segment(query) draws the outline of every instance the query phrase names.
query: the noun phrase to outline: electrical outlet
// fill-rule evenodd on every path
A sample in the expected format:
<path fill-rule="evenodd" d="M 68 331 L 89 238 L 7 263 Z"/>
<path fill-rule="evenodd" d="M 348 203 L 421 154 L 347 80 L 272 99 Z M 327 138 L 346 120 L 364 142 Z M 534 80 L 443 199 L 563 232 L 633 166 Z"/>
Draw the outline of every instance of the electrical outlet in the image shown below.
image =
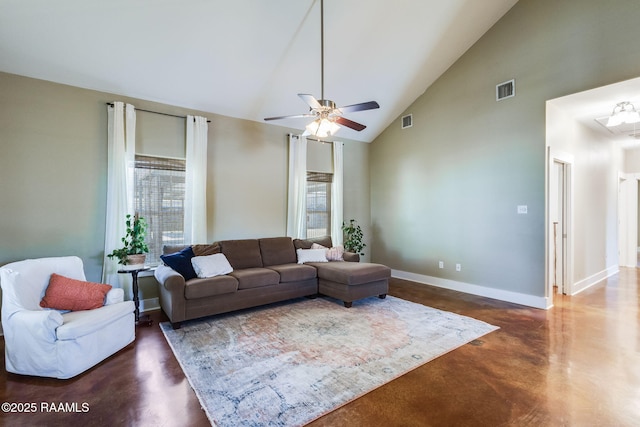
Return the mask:
<path fill-rule="evenodd" d="M 439 261 L 439 265 L 438 263 L 440 269 L 443 269 L 444 267 L 444 263 L 443 261 Z"/>
<path fill-rule="evenodd" d="M 461 270 L 461 264 L 457 263 L 459 264 L 456 264 L 456 271 L 460 272 Z"/>
<path fill-rule="evenodd" d="M 528 212 L 528 206 L 526 205 L 518 205 L 517 208 L 517 213 L 520 214 L 527 214 Z"/>

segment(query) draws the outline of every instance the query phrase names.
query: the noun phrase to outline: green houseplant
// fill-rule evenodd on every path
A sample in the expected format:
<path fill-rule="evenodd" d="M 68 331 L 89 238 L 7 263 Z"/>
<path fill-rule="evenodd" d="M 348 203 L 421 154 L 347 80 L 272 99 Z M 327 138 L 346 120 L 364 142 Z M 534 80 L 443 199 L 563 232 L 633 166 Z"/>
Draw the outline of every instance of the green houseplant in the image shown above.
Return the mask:
<path fill-rule="evenodd" d="M 351 219 L 348 224 L 343 223 L 342 228 L 344 235 L 344 247 L 346 251 L 357 253 L 364 256 L 363 248 L 367 246 L 363 241 L 363 233 L 360 226 L 356 222 L 354 219 Z"/>
<path fill-rule="evenodd" d="M 126 231 L 125 235 L 121 240 L 124 245 L 122 248 L 113 250 L 113 252 L 107 256 L 112 259 L 116 257 L 121 265 L 135 265 L 144 264 L 146 256 L 145 254 L 149 252 L 148 246 L 145 242 L 147 224 L 145 219 L 136 213 L 133 217 L 130 214 L 126 215 Z"/>

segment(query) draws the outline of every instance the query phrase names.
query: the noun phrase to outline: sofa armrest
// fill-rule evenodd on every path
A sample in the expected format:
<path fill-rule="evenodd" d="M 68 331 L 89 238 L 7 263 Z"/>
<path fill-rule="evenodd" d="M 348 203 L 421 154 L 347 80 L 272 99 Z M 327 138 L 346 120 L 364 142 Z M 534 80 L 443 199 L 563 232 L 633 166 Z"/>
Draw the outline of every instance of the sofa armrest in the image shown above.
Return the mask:
<path fill-rule="evenodd" d="M 155 268 L 154 276 L 157 280 L 166 290 L 171 292 L 175 291 L 182 292 L 185 286 L 185 280 L 183 276 L 171 268 L 165 265 L 161 265 Z"/>
<path fill-rule="evenodd" d="M 56 329 L 63 324 L 63 317 L 57 310 L 21 310 L 12 314 L 8 320 L 10 324 L 5 326 L 5 336 L 13 336 L 17 332 L 16 338 L 21 341 L 37 341 L 53 343 L 57 340 Z"/>
<path fill-rule="evenodd" d="M 349 252 L 345 251 L 343 254 L 343 257 L 344 261 L 351 262 L 359 262 L 360 260 L 360 255 L 357 253 Z"/>
<path fill-rule="evenodd" d="M 160 303 L 163 310 L 169 318 L 172 324 L 178 324 L 186 319 L 186 315 L 185 292 L 186 282 L 183 276 L 168 266 L 160 265 L 155 270 L 154 275 L 159 284 L 159 291 Z"/>
<path fill-rule="evenodd" d="M 13 313 L 7 318 L 3 320 L 5 347 L 5 359 L 7 371 L 17 373 L 49 372 L 51 366 L 57 366 L 57 353 L 56 349 L 57 335 L 57 328 L 63 324 L 63 317 L 57 310 L 20 310 Z"/>
<path fill-rule="evenodd" d="M 124 301 L 124 290 L 121 288 L 111 288 L 106 295 L 105 300 L 105 304 L 103 305 L 110 305 L 122 302 Z"/>

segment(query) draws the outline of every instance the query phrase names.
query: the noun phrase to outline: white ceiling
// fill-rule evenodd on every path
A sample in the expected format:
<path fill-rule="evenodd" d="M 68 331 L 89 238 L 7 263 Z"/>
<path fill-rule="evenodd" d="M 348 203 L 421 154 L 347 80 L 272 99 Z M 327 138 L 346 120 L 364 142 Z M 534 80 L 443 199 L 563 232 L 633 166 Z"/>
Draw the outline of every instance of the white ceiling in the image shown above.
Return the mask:
<path fill-rule="evenodd" d="M 310 93 L 320 99 L 320 0 L 117 0 L 103 1 L 71 0 L 0 0 L 0 71 L 261 122 L 264 117 L 306 113 L 309 108 L 297 97 L 297 93 Z M 336 102 L 339 106 L 374 100 L 380 104 L 381 109 L 351 113 L 346 117 L 369 126 L 361 133 L 343 127 L 337 135 L 352 139 L 370 142 L 378 135 L 515 4 L 517 0 L 325 0 L 325 97 Z M 303 130 L 307 119 L 294 119 L 274 123 Z"/>

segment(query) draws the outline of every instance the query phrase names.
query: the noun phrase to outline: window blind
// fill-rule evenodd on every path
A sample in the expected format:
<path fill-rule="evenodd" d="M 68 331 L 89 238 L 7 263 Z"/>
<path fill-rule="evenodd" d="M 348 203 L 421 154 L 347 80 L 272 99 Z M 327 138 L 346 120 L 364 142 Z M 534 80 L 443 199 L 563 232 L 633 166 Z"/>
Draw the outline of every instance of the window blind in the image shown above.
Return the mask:
<path fill-rule="evenodd" d="M 331 234 L 330 222 L 331 214 L 331 185 L 333 178 L 333 174 L 329 173 L 307 171 L 307 204 L 306 208 L 307 218 L 307 238 L 311 238 L 325 236 Z"/>
<path fill-rule="evenodd" d="M 136 212 L 147 220 L 148 225 L 146 241 L 149 247 L 147 262 L 151 267 L 159 264 L 163 245 L 175 245 L 184 243 L 184 211 L 185 189 L 185 173 L 186 161 L 182 159 L 165 158 L 142 155 L 136 155 L 134 170 L 134 203 Z"/>

